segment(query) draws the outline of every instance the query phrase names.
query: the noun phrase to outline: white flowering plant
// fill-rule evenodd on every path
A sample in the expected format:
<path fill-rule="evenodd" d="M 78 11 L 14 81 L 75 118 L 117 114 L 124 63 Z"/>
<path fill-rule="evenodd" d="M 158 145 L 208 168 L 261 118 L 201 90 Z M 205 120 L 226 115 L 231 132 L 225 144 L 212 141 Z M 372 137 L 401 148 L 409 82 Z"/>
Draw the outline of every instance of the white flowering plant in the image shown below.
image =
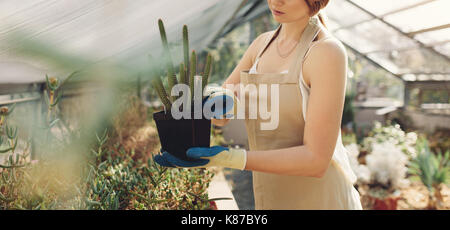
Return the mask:
<path fill-rule="evenodd" d="M 364 138 L 362 145 L 362 151 L 372 152 L 373 143 L 381 143 L 390 142 L 397 146 L 401 151 L 407 155 L 409 159 L 415 158 L 417 155 L 416 148 L 415 148 L 418 136 L 415 132 L 409 132 L 407 133 L 400 128 L 400 125 L 396 124 L 391 125 L 390 121 L 386 122 L 388 124 L 383 126 L 380 122 L 376 121 L 375 120 L 373 129 L 370 132 L 368 137 Z"/>
<path fill-rule="evenodd" d="M 376 122 L 371 136 L 365 138 L 360 149 L 358 144 L 354 143 L 345 146 L 350 160 L 350 164 L 358 179 L 357 184 L 368 188 L 372 196 L 385 197 L 394 193 L 403 187 L 407 186 L 409 183 L 407 176 L 409 162 L 412 156 L 416 154 L 415 144 L 417 140 L 417 135 L 413 132 L 406 134 L 402 131 L 398 125 L 383 127 L 380 122 Z M 361 151 L 367 151 L 367 155 L 360 156 Z"/>
<path fill-rule="evenodd" d="M 381 143 L 373 143 L 372 148 L 372 152 L 366 156 L 366 164 L 360 164 L 358 160 L 359 152 L 357 144 L 351 144 L 346 146 L 350 161 L 351 166 L 357 177 L 360 184 L 367 184 L 371 187 L 382 187 L 389 190 L 394 190 L 402 187 L 408 185 L 409 182 L 406 178 L 406 174 L 408 170 L 407 166 L 409 162 L 408 157 L 401 150 L 398 146 L 391 142 L 385 142 Z"/>

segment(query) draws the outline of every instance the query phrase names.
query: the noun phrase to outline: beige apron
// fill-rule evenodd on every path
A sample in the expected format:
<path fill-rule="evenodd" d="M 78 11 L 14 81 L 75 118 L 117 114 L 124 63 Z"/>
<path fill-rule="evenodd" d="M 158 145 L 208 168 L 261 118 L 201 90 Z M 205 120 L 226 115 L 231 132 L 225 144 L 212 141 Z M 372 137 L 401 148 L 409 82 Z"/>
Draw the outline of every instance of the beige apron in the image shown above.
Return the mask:
<path fill-rule="evenodd" d="M 349 168 L 348 160 L 339 134 L 338 143 L 332 161 L 324 176 L 320 178 L 297 176 L 290 176 L 258 172 L 253 172 L 253 183 L 255 202 L 255 209 L 361 209 L 359 194 L 353 186 L 355 179 L 353 172 Z M 270 84 L 279 84 L 279 127 L 274 130 L 260 130 L 260 122 L 267 122 L 258 115 L 258 119 L 248 119 L 249 104 L 245 102 L 246 114 L 245 122 L 248 136 L 250 150 L 269 150 L 303 145 L 304 124 L 305 125 L 303 100 L 299 77 L 301 73 L 304 58 L 307 53 L 312 42 L 321 29 L 317 18 L 313 17 L 303 33 L 299 44 L 295 51 L 299 57 L 294 59 L 288 73 L 272 73 L 252 74 L 247 71 L 241 71 L 241 83 L 244 87 L 250 84 L 258 85 L 267 84 L 267 94 L 257 94 L 258 108 L 260 97 L 268 104 L 270 109 L 271 96 Z M 259 58 L 280 30 L 281 24 L 266 41 L 257 58 Z M 246 102 L 250 101 L 255 95 L 244 90 Z"/>

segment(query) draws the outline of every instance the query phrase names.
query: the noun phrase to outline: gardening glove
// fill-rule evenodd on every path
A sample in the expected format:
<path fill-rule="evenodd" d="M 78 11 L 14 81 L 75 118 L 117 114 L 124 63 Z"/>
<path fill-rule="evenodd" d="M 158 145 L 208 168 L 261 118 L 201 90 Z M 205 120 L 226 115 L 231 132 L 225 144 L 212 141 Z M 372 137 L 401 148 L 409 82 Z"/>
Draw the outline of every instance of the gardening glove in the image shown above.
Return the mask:
<path fill-rule="evenodd" d="M 216 119 L 229 119 L 234 117 L 237 113 L 237 106 L 239 102 L 238 98 L 236 96 L 232 90 L 223 87 L 215 86 L 207 86 L 205 90 L 206 100 L 203 104 L 207 106 L 212 106 L 213 117 Z M 214 104 L 223 104 L 223 110 L 215 109 Z"/>
<path fill-rule="evenodd" d="M 187 156 L 193 159 L 193 161 L 187 161 L 180 159 L 165 151 L 161 149 L 162 154 L 153 157 L 154 161 L 160 165 L 165 167 L 188 168 L 205 168 L 217 166 L 222 167 L 244 170 L 246 165 L 247 155 L 246 150 L 242 149 L 229 148 L 220 146 L 214 146 L 209 148 L 207 147 L 193 147 L 187 150 Z"/>

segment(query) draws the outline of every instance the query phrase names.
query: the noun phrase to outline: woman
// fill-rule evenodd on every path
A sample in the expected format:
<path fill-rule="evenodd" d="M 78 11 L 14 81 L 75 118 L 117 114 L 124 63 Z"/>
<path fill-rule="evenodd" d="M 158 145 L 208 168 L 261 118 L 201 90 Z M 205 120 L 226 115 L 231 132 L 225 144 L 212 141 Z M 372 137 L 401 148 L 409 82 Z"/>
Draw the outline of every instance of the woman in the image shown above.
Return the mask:
<path fill-rule="evenodd" d="M 328 0 L 268 0 L 268 5 L 275 19 L 281 25 L 274 31 L 266 32 L 254 40 L 235 69 L 224 84 L 260 85 L 264 84 L 271 85 L 276 83 L 279 87 L 279 95 L 264 95 L 269 102 L 272 96 L 280 97 L 279 124 L 275 130 L 260 130 L 261 119 L 245 119 L 250 145 L 249 151 L 216 146 L 209 148 L 192 148 L 187 151 L 187 155 L 198 160 L 191 162 L 185 162 L 164 151 L 162 155 L 155 156 L 155 161 L 164 166 L 173 167 L 202 167 L 219 166 L 253 171 L 253 183 L 256 209 L 361 209 L 359 195 L 353 186 L 356 178 L 349 165 L 345 149 L 342 144 L 340 128 L 345 95 L 347 63 L 347 58 L 345 50 L 341 43 L 329 34 L 321 23 L 322 18 L 318 16 L 319 11 L 328 4 Z M 215 125 L 224 126 L 229 120 L 212 120 Z"/>

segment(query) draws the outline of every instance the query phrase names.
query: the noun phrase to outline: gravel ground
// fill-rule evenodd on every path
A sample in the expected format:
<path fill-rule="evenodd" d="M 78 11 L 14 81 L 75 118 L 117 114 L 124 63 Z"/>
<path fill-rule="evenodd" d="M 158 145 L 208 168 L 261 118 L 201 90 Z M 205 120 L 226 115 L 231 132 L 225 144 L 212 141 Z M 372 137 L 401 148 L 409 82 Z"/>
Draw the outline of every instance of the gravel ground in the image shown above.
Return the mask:
<path fill-rule="evenodd" d="M 254 210 L 254 199 L 253 194 L 252 177 L 252 173 L 249 171 L 243 171 L 231 169 L 224 169 L 223 171 L 226 179 L 229 183 L 232 189 L 233 196 L 234 196 L 237 204 L 240 210 Z"/>

